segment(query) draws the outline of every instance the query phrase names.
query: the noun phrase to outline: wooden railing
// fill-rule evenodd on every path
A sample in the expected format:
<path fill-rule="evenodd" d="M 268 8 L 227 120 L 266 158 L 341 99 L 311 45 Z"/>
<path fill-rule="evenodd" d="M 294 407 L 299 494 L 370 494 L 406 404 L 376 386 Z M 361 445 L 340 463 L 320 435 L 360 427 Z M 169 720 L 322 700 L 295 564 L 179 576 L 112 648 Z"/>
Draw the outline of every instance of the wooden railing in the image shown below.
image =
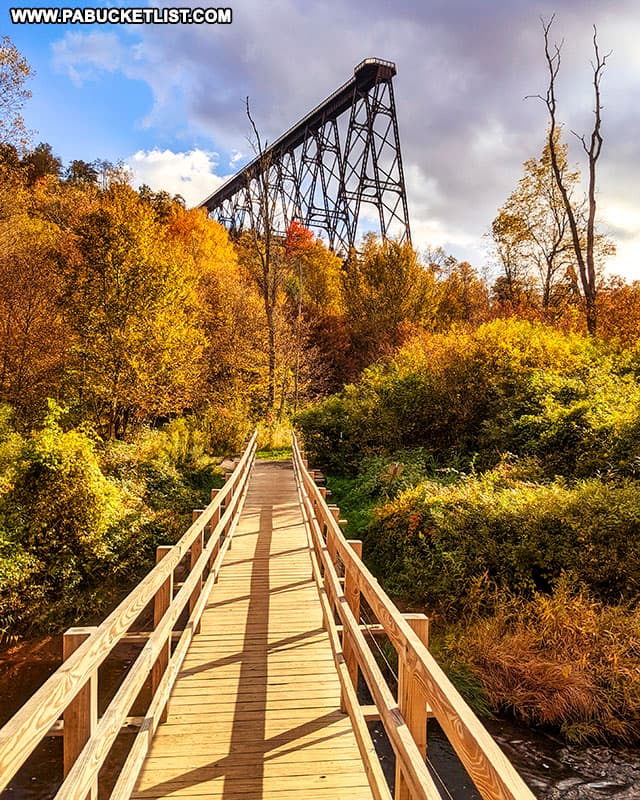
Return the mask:
<path fill-rule="evenodd" d="M 367 725 L 367 720 L 380 719 L 396 757 L 395 800 L 440 800 L 441 795 L 426 764 L 426 733 L 428 715 L 436 718 L 484 800 L 531 800 L 534 796 L 508 760 L 437 664 L 428 649 L 428 621 L 424 615 L 402 615 L 361 560 L 362 542 L 345 538 L 338 523 L 339 509 L 326 505 L 326 487 L 317 485 L 298 442 L 294 435 L 293 462 L 310 543 L 314 575 L 319 587 L 325 627 L 328 631 L 341 684 L 343 706 L 350 716 L 375 800 L 390 800 L 391 795 L 373 746 Z M 386 635 L 396 651 L 398 662 L 397 699 L 382 672 L 364 634 Z M 374 707 L 361 706 L 357 692 L 359 670 L 374 701 Z M 375 621 L 361 615 L 361 605 L 367 607 Z"/>
<path fill-rule="evenodd" d="M 126 727 L 137 729 L 137 734 L 111 794 L 112 800 L 129 798 L 157 726 L 163 719 L 168 698 L 193 636 L 198 631 L 200 620 L 226 552 L 231 546 L 233 533 L 243 506 L 256 449 L 255 432 L 221 490 L 212 490 L 212 501 L 206 509 L 194 511 L 192 524 L 175 546 L 158 548 L 157 565 L 98 627 L 69 630 L 64 639 L 64 663 L 0 731 L 0 792 L 5 787 L 45 736 L 62 732 L 64 739 L 64 779 L 55 800 L 96 800 L 98 775 L 118 734 Z M 97 707 L 98 670 L 120 640 L 143 641 L 141 650 L 102 716 L 98 720 Z M 131 710 L 144 687 L 151 682 L 151 699 L 142 717 L 129 717 Z M 132 632 L 136 622 L 153 604 L 153 630 L 146 633 Z M 181 585 L 174 584 L 174 573 L 179 565 L 187 573 Z M 186 615 L 188 619 L 183 628 L 181 621 Z"/>

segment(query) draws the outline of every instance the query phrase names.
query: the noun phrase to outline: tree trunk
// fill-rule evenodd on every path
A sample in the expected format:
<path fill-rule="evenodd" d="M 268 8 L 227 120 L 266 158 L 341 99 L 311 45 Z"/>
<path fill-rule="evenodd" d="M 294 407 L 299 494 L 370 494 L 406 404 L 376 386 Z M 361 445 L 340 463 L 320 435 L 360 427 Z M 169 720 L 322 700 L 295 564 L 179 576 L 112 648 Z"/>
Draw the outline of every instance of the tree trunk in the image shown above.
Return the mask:
<path fill-rule="evenodd" d="M 267 392 L 269 408 L 271 411 L 275 406 L 276 400 L 275 379 L 276 357 L 276 348 L 275 323 L 273 309 L 268 302 L 265 302 L 265 310 L 267 319 L 268 333 L 268 392 Z"/>
<path fill-rule="evenodd" d="M 587 329 L 590 335 L 595 335 L 597 328 L 597 278 L 594 255 L 596 202 L 596 165 L 601 152 L 603 140 L 600 132 L 601 124 L 601 113 L 600 82 L 608 55 L 600 55 L 597 40 L 597 32 L 594 25 L 593 43 L 595 59 L 592 63 L 594 96 L 594 125 L 588 145 L 584 136 L 577 137 L 581 142 L 589 162 L 589 178 L 588 195 L 589 207 L 586 234 L 586 243 L 583 243 L 572 201 L 564 183 L 556 152 L 554 134 L 557 126 L 556 113 L 557 104 L 555 92 L 555 81 L 559 71 L 561 46 L 555 45 L 552 52 L 549 45 L 549 33 L 554 17 L 553 15 L 548 23 L 543 22 L 545 53 L 549 75 L 549 82 L 546 97 L 538 96 L 546 104 L 550 120 L 548 139 L 553 172 L 566 210 L 581 283 L 583 291 Z"/>
<path fill-rule="evenodd" d="M 585 298 L 585 302 L 586 320 L 588 333 L 592 336 L 596 335 L 597 327 L 597 313 L 596 294 L 595 291 Z"/>

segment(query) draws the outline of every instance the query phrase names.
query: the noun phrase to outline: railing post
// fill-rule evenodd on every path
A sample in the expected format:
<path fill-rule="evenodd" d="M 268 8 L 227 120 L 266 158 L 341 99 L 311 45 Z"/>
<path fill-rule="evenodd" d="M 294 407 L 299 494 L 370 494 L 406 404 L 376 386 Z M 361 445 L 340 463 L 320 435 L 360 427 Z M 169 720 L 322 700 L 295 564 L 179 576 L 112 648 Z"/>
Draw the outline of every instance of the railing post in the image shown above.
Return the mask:
<path fill-rule="evenodd" d="M 173 599 L 173 572 L 171 572 L 155 594 L 154 601 L 154 629 L 158 626 Z M 152 669 L 151 682 L 152 697 L 154 696 L 169 662 L 171 646 L 171 631 L 168 636 L 167 641 L 161 650 Z M 172 550 L 172 546 L 157 546 L 156 551 L 156 565 Z M 159 722 L 165 722 L 167 718 L 167 706 L 161 710 Z"/>
<path fill-rule="evenodd" d="M 427 739 L 427 698 L 414 676 L 413 672 L 400 655 L 398 667 L 398 705 L 423 759 L 426 759 Z M 404 617 L 425 646 L 429 645 L 429 619 L 423 614 L 406 614 Z M 406 783 L 399 761 L 396 762 L 395 800 L 411 800 L 412 796 Z"/>
<path fill-rule="evenodd" d="M 217 506 L 212 515 L 210 522 L 211 535 L 213 535 L 215 529 L 219 523 L 221 514 L 220 506 Z M 218 542 L 214 545 L 209 562 L 209 568 L 210 570 L 216 557 L 219 551 L 222 535 L 218 533 Z M 220 490 L 218 489 L 211 489 L 211 501 L 213 502 Z M 217 576 L 216 581 L 217 583 Z"/>
<path fill-rule="evenodd" d="M 225 501 L 225 512 L 227 507 L 233 505 L 234 499 L 235 490 L 235 486 L 232 485 L 231 489 L 227 497 L 229 502 Z M 225 538 L 228 538 L 228 533 L 231 527 L 231 521 L 229 521 L 225 524 L 224 531 Z M 225 475 L 225 483 L 227 483 L 231 480 L 233 476 L 233 472 L 226 472 Z M 232 549 L 232 542 L 233 541 L 229 540 L 228 549 Z"/>
<path fill-rule="evenodd" d="M 190 571 L 192 571 L 196 562 L 202 553 L 204 545 L 204 528 L 193 542 L 190 551 Z M 189 600 L 189 616 L 191 616 L 201 592 L 202 588 L 203 578 L 201 573 L 195 588 Z M 192 522 L 195 522 L 203 513 L 204 509 L 194 509 L 192 512 Z M 193 633 L 200 633 L 201 624 L 199 621 Z"/>
<path fill-rule="evenodd" d="M 335 565 L 336 559 L 336 548 L 335 535 L 332 526 L 327 526 L 326 544 L 331 560 Z M 329 510 L 337 523 L 340 516 L 340 509 L 336 506 L 328 506 Z"/>
<path fill-rule="evenodd" d="M 63 731 L 63 762 L 64 776 L 66 777 L 86 743 L 93 733 L 97 724 L 98 714 L 97 681 L 97 673 L 94 672 L 89 680 L 80 690 L 63 713 L 64 726 Z M 68 629 L 63 636 L 63 659 L 67 660 L 78 648 L 96 629 L 95 627 L 77 627 Z M 98 794 L 97 773 L 85 800 L 97 800 Z"/>
<path fill-rule="evenodd" d="M 345 562 L 345 574 L 344 593 L 348 604 L 358 624 L 360 620 L 360 591 L 357 570 L 351 568 Z M 353 686 L 357 692 L 358 672 L 357 658 L 345 626 L 343 630 L 343 639 L 342 646 L 344 657 Z M 362 556 L 362 540 L 346 540 L 348 544 L 360 560 Z M 343 693 L 341 693 L 341 710 L 345 712 L 346 706 Z"/>

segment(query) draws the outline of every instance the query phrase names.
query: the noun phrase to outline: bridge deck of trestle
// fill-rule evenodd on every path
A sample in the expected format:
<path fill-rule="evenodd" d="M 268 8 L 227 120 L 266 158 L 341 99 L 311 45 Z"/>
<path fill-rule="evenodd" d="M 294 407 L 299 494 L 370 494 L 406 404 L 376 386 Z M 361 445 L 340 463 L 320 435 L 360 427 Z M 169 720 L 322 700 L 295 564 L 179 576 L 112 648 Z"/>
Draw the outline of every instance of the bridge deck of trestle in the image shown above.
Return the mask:
<path fill-rule="evenodd" d="M 135 790 L 133 798 L 200 797 L 329 800 L 372 798 L 349 718 L 339 710 L 340 689 L 326 632 L 322 628 L 321 611 L 291 466 L 282 462 L 257 462 L 244 511 L 202 621 L 202 632 L 194 639 L 170 699 L 168 721 L 160 726 Z"/>

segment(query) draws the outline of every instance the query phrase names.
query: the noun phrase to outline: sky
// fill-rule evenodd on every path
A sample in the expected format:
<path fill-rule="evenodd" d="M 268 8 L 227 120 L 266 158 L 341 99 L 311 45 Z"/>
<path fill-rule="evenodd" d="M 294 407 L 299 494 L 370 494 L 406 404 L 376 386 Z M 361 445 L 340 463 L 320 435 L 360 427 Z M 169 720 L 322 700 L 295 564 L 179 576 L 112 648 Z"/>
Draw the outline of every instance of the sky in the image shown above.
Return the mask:
<path fill-rule="evenodd" d="M 608 261 L 608 272 L 640 280 L 640 8 L 637 0 L 274 0 L 227 0 L 234 14 L 231 25 L 94 24 L 13 25 L 8 6 L 27 6 L 29 0 L 0 0 L 0 35 L 8 35 L 36 72 L 24 116 L 36 142 L 47 141 L 66 164 L 73 159 L 123 161 L 133 170 L 133 182 L 183 195 L 188 205 L 196 205 L 253 156 L 245 110 L 246 96 L 263 136 L 272 141 L 354 74 L 352 68 L 364 58 L 377 57 L 397 63 L 394 85 L 413 243 L 419 250 L 438 247 L 482 271 L 492 269 L 487 237 L 493 218 L 521 178 L 523 161 L 541 155 L 548 115 L 542 101 L 526 97 L 547 91 L 541 20 L 555 14 L 551 37 L 562 45 L 562 61 L 557 81 L 558 115 L 570 147 L 570 162 L 586 170 L 585 156 L 573 132 L 589 135 L 593 124 L 592 39 L 595 24 L 601 52 L 610 52 L 602 82 L 603 150 L 598 166 L 598 211 L 600 228 L 616 242 L 617 254 Z M 207 0 L 91 1 L 95 7 L 207 7 Z M 43 8 L 58 5 L 48 0 L 30 0 Z"/>

